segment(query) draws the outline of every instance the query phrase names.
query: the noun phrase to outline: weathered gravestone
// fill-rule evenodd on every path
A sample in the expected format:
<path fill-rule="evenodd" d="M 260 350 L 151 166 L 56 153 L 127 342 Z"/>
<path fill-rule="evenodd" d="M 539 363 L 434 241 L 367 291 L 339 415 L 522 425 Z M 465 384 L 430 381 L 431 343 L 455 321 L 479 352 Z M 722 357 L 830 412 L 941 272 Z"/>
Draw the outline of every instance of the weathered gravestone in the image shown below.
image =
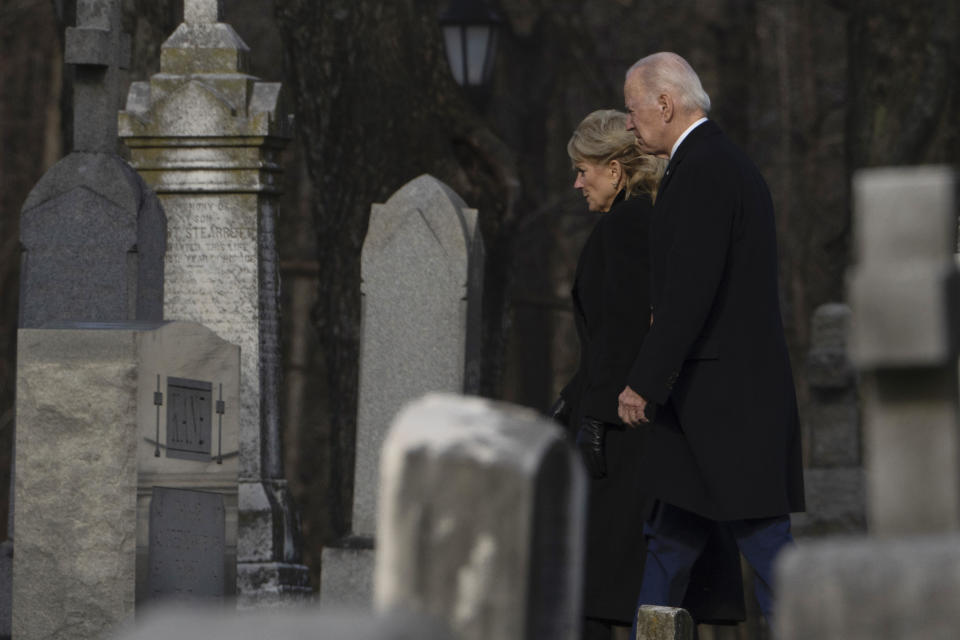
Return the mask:
<path fill-rule="evenodd" d="M 130 37 L 120 32 L 120 0 L 77 0 L 77 27 L 66 29 L 65 61 L 75 66 L 74 99 L 74 150 L 42 177 L 23 204 L 21 220 L 20 327 L 38 327 L 49 321 L 82 321 L 161 320 L 163 316 L 163 262 L 166 243 L 165 217 L 155 196 L 133 169 L 117 153 L 117 114 L 124 86 L 124 73 L 130 54 Z"/>
<path fill-rule="evenodd" d="M 811 344 L 806 363 L 806 376 L 811 392 L 804 415 L 810 446 L 805 469 L 806 512 L 791 516 L 794 536 L 813 536 L 837 533 L 862 533 L 866 529 L 864 474 L 861 451 L 859 399 L 856 372 L 850 360 L 847 347 L 851 312 L 847 305 L 834 303 L 820 306 L 815 310 L 811 324 Z"/>
<path fill-rule="evenodd" d="M 410 404 L 396 416 L 383 448 L 374 598 L 378 611 L 411 611 L 443 619 L 461 640 L 548 638 L 579 639 L 586 478 L 558 426 L 532 411 L 480 399 L 443 394 L 431 394 Z"/>
<path fill-rule="evenodd" d="M 274 226 L 281 181 L 280 152 L 289 139 L 290 121 L 280 102 L 280 83 L 262 82 L 247 73 L 249 50 L 230 25 L 220 22 L 220 3 L 215 0 L 184 0 L 184 21 L 161 47 L 160 71 L 147 82 L 133 82 L 119 121 L 120 136 L 131 151 L 131 163 L 157 193 L 168 216 L 168 249 L 165 260 L 164 317 L 198 321 L 241 348 L 240 481 L 240 526 L 238 584 L 241 606 L 272 603 L 309 594 L 307 568 L 300 563 L 299 525 L 283 472 L 279 417 L 278 270 Z"/>
<path fill-rule="evenodd" d="M 367 612 L 319 612 L 314 609 L 291 607 L 281 612 L 259 612 L 254 615 L 248 612 L 226 612 L 214 609 L 163 608 L 149 612 L 133 626 L 114 636 L 117 640 L 169 640 L 173 638 L 199 638 L 209 640 L 456 640 L 454 636 L 438 621 L 407 615 L 375 616 Z"/>
<path fill-rule="evenodd" d="M 65 323 L 44 329 L 20 329 L 18 345 L 15 505 L 18 534 L 13 575 L 13 635 L 23 639 L 98 638 L 132 616 L 135 605 L 149 599 L 150 545 L 181 546 L 182 571 L 174 567 L 165 574 L 172 580 L 193 581 L 197 596 L 210 580 L 185 574 L 198 568 L 187 561 L 187 554 L 206 553 L 219 567 L 220 582 L 204 595 L 213 597 L 234 592 L 236 553 L 237 458 L 240 350 L 195 323 Z M 154 529 L 150 516 L 154 487 L 215 492 L 223 507 L 218 514 L 201 508 L 179 531 Z M 170 438 L 172 429 L 194 432 L 204 415 L 216 417 L 212 431 L 217 441 L 199 442 L 192 457 L 171 456 L 171 445 L 182 446 L 182 438 Z M 173 397 L 186 380 L 217 390 L 215 401 L 209 391 L 195 394 L 189 413 L 179 412 Z M 217 403 L 211 412 L 200 410 L 202 402 Z M 209 537 L 223 542 L 209 545 Z"/>
<path fill-rule="evenodd" d="M 805 544 L 784 554 L 778 569 L 777 637 L 783 640 L 880 640 L 956 638 L 960 623 L 956 602 L 960 599 L 960 408 L 958 404 L 957 369 L 960 281 L 953 255 L 957 218 L 957 181 L 954 171 L 943 167 L 864 169 L 854 180 L 856 259 L 849 287 L 853 317 L 852 358 L 861 371 L 867 487 L 869 538 L 849 538 Z"/>
<path fill-rule="evenodd" d="M 376 528 L 376 498 L 380 450 L 389 424 L 403 404 L 429 391 L 477 392 L 479 380 L 480 303 L 484 254 L 475 210 L 468 208 L 459 196 L 433 176 L 423 175 L 403 186 L 386 203 L 373 205 L 362 255 L 362 290 L 363 300 L 359 391 L 351 537 L 323 549 L 321 600 L 324 604 L 370 606 L 372 591 L 373 554 L 371 549 Z"/>

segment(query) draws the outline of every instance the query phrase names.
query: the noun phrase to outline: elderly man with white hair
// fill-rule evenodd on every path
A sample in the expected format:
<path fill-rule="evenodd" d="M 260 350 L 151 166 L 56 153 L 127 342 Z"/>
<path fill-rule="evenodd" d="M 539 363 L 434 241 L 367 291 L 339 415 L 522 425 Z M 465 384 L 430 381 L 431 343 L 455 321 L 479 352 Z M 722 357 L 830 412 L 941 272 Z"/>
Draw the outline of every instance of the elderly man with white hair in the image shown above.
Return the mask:
<path fill-rule="evenodd" d="M 766 183 L 753 162 L 707 117 L 711 102 L 693 68 L 678 54 L 663 52 L 640 59 L 627 73 L 624 90 L 629 126 L 643 151 L 671 159 L 659 188 L 650 228 L 652 323 L 619 397 L 619 415 L 624 422 L 645 429 L 645 450 L 641 461 L 657 505 L 645 528 L 648 548 L 639 604 L 681 606 L 693 565 L 705 548 L 711 529 L 726 527 L 755 573 L 756 596 L 768 622 L 772 612 L 772 566 L 778 551 L 792 542 L 789 513 L 804 510 L 800 432 L 794 386 L 779 306 L 777 253 L 773 205 Z"/>

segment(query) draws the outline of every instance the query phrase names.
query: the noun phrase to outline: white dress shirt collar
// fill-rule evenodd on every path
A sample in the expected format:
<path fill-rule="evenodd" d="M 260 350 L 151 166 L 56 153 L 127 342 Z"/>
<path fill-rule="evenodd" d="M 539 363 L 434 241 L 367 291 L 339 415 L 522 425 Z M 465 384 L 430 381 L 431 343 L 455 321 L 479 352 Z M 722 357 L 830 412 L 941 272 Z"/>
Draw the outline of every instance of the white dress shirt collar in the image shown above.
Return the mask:
<path fill-rule="evenodd" d="M 707 121 L 707 117 L 702 117 L 690 125 L 679 137 L 676 141 L 673 146 L 670 154 L 670 158 L 672 158 L 683 141 L 696 127 L 703 123 Z"/>

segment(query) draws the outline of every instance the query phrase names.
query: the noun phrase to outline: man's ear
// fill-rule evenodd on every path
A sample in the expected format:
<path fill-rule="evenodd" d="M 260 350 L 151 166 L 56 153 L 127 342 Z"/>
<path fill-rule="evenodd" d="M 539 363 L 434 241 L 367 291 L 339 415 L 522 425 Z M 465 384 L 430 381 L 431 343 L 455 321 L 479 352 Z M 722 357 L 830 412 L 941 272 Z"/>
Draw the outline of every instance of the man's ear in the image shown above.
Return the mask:
<path fill-rule="evenodd" d="M 675 114 L 675 105 L 671 95 L 662 92 L 657 99 L 658 108 L 660 109 L 661 116 L 664 123 L 670 123 Z"/>

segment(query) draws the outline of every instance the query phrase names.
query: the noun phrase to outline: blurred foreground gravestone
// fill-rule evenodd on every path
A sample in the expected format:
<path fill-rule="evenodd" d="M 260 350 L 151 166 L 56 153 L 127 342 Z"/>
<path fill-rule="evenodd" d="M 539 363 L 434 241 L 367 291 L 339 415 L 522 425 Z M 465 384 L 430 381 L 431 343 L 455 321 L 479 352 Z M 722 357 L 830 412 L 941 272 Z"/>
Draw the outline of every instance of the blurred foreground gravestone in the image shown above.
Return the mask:
<path fill-rule="evenodd" d="M 114 640 L 169 640 L 173 638 L 201 638 L 205 640 L 456 640 L 443 626 L 435 621 L 402 615 L 388 616 L 375 616 L 366 612 L 319 612 L 314 609 L 291 607 L 280 612 L 259 612 L 255 614 L 212 609 L 161 608 L 148 612 L 133 626 L 113 636 Z"/>
<path fill-rule="evenodd" d="M 375 605 L 380 612 L 402 611 L 422 614 L 445 621 L 459 640 L 550 638 L 574 640 L 579 638 L 586 477 L 559 429 L 553 422 L 531 411 L 480 399 L 441 394 L 430 394 L 406 406 L 395 419 L 383 447 L 375 583 Z"/>
<path fill-rule="evenodd" d="M 239 396 L 239 349 L 195 323 L 65 323 L 41 329 L 21 329 L 18 336 L 15 504 L 18 534 L 13 573 L 13 635 L 22 640 L 99 638 L 133 615 L 134 607 L 171 591 L 148 589 L 151 545 L 155 562 L 161 546 L 171 561 L 164 574 L 174 583 L 187 586 L 178 596 L 232 594 L 235 582 L 237 523 L 237 444 Z M 200 507 L 181 515 L 181 524 L 153 529 L 151 501 L 156 486 L 210 494 L 224 507 L 217 512 Z M 183 396 L 184 381 L 193 381 L 194 394 Z M 214 564 L 213 575 L 196 573 Z M 204 587 L 219 576 L 219 586 Z M 179 455 L 190 444 L 191 456 Z M 191 562 L 202 553 L 203 563 Z"/>
<path fill-rule="evenodd" d="M 960 422 L 957 365 L 960 298 L 960 285 L 954 254 L 957 225 L 957 182 L 955 172 L 945 167 L 867 169 L 858 173 L 854 181 L 856 258 L 849 289 L 853 317 L 852 358 L 861 371 L 867 479 L 869 537 L 808 542 L 784 554 L 778 569 L 777 637 L 783 640 L 886 640 L 957 638 L 960 616 L 956 603 L 960 598 Z"/>
<path fill-rule="evenodd" d="M 379 458 L 384 436 L 393 417 L 404 403 L 431 391 L 476 393 L 479 385 L 480 310 L 484 256 L 483 244 L 477 223 L 477 210 L 469 209 L 455 192 L 431 176 L 423 175 L 403 186 L 384 204 L 373 204 L 362 256 L 362 309 L 358 408 L 351 536 L 323 549 L 321 602 L 325 605 L 370 606 L 372 597 L 373 541 L 376 530 L 376 504 Z"/>
<path fill-rule="evenodd" d="M 280 604 L 310 595 L 307 568 L 301 563 L 299 521 L 283 472 L 279 408 L 280 363 L 278 330 L 279 278 L 275 226 L 281 181 L 280 155 L 290 136 L 291 122 L 280 100 L 281 84 L 261 81 L 248 74 L 249 49 L 231 27 L 221 21 L 219 0 L 184 0 L 184 21 L 161 47 L 160 72 L 130 87 L 125 110 L 119 114 L 119 135 L 130 149 L 132 165 L 157 193 L 167 213 L 169 243 L 165 261 L 164 317 L 200 322 L 241 348 L 240 468 L 237 585 L 240 606 Z"/>

